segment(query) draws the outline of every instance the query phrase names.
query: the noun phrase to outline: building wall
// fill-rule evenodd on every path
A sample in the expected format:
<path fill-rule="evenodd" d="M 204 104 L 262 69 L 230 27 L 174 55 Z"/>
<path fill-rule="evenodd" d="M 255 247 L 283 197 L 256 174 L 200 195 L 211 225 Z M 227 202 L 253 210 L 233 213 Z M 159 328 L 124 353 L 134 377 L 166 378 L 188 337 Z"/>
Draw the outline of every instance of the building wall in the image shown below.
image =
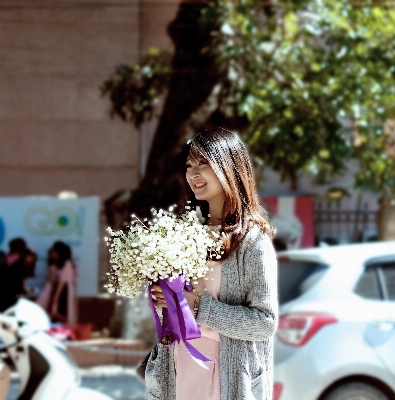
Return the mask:
<path fill-rule="evenodd" d="M 118 62 L 135 63 L 139 54 L 139 8 L 137 0 L 131 0 L 123 7 L 112 6 L 100 7 L 92 1 L 79 3 L 68 1 L 57 2 L 32 2 L 30 7 L 25 1 L 15 0 L 12 7 L 2 10 L 1 25 L 1 62 L 0 133 L 1 137 L 0 160 L 1 173 L 0 195 L 25 195 L 38 194 L 55 195 L 62 190 L 74 190 L 80 195 L 96 195 L 107 197 L 119 188 L 134 186 L 138 183 L 138 133 L 131 125 L 118 121 L 111 121 L 108 116 L 108 100 L 100 97 L 99 86 Z"/>
<path fill-rule="evenodd" d="M 172 50 L 171 41 L 166 32 L 167 24 L 176 16 L 178 1 L 125 0 L 121 2 L 113 0 L 0 0 L 0 196 L 55 195 L 64 190 L 76 191 L 79 196 L 98 196 L 103 200 L 114 194 L 117 190 L 135 188 L 139 181 L 142 143 L 149 150 L 149 141 L 140 142 L 140 133 L 131 124 L 109 119 L 109 100 L 100 96 L 99 86 L 111 73 L 115 65 L 122 63 L 133 65 L 138 59 L 141 53 L 152 45 Z M 108 257 L 106 247 L 101 245 L 101 276 L 106 271 Z M 146 137 L 151 138 L 156 126 L 155 120 L 143 128 Z M 104 236 L 105 221 L 102 217 L 101 236 Z"/>

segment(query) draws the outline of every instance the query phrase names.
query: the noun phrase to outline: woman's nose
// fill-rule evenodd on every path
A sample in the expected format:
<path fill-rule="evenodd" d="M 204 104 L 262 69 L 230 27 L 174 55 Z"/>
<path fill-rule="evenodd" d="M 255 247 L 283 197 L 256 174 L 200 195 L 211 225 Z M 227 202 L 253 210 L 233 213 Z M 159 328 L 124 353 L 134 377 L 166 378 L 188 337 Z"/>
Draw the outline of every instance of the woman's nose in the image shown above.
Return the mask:
<path fill-rule="evenodd" d="M 190 177 L 193 178 L 194 178 L 200 175 L 198 168 L 194 167 L 190 169 L 189 174 Z"/>

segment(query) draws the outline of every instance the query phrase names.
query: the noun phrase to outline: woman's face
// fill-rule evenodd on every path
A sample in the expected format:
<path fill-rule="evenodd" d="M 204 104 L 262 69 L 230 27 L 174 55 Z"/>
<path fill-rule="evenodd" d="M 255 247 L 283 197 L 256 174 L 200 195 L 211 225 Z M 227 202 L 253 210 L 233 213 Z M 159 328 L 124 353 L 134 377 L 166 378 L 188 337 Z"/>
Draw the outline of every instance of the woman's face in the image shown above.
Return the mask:
<path fill-rule="evenodd" d="M 217 176 L 207 161 L 203 159 L 198 159 L 192 160 L 188 158 L 186 164 L 186 179 L 192 191 L 193 191 L 197 200 L 205 200 L 210 203 L 218 201 L 224 201 L 224 191 L 220 182 Z"/>
<path fill-rule="evenodd" d="M 59 255 L 55 250 L 51 249 L 48 254 L 48 264 L 51 265 L 56 265 L 59 261 Z"/>

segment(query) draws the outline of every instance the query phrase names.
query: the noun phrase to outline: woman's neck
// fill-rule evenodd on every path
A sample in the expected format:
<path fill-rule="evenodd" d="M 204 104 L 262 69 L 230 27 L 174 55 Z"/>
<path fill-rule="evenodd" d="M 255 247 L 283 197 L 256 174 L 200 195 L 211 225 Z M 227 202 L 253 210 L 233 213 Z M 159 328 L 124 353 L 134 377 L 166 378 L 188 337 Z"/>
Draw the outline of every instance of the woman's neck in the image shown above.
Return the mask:
<path fill-rule="evenodd" d="M 210 215 L 207 220 L 207 224 L 210 225 L 222 225 L 222 220 L 223 200 L 221 200 L 217 202 L 209 202 L 209 215 Z"/>

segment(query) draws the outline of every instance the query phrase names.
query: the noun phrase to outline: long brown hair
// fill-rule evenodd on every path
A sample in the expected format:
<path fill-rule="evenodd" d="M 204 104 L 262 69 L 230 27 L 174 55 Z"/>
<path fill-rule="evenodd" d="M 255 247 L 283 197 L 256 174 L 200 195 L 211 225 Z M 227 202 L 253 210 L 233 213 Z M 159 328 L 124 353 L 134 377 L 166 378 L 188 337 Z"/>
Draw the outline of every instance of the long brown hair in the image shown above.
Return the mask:
<path fill-rule="evenodd" d="M 234 132 L 221 128 L 209 128 L 197 134 L 185 144 L 181 151 L 182 160 L 186 164 L 187 159 L 198 160 L 203 159 L 207 161 L 217 176 L 223 188 L 225 196 L 224 206 L 222 212 L 222 231 L 224 235 L 225 258 L 239 245 L 252 226 L 258 225 L 262 231 L 272 238 L 275 230 L 268 221 L 268 216 L 259 203 L 258 197 L 256 192 L 252 166 L 249 155 L 242 141 Z M 188 200 L 192 207 L 200 206 L 205 217 L 208 213 L 208 203 L 204 201 L 198 201 L 185 179 L 185 205 Z"/>

